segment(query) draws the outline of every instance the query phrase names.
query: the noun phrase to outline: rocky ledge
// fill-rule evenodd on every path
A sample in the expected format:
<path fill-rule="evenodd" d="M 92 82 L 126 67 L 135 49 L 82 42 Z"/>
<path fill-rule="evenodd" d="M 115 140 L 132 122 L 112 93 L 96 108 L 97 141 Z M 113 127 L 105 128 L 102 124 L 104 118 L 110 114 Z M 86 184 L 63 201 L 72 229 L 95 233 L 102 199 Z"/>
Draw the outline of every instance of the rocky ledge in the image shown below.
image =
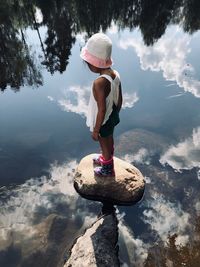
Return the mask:
<path fill-rule="evenodd" d="M 86 267 L 90 266 L 91 267 L 118 267 L 120 266 L 118 258 L 118 248 L 117 244 L 118 238 L 118 228 L 117 223 L 118 225 L 117 219 L 114 213 L 107 215 L 105 215 L 100 218 L 88 229 L 86 231 L 82 236 L 77 239 L 71 250 L 71 254 L 69 258 L 63 267 L 79 267 L 81 266 Z"/>
<path fill-rule="evenodd" d="M 77 192 L 83 197 L 87 199 L 100 201 L 113 204 L 114 205 L 131 205 L 141 200 L 144 192 L 145 183 L 144 178 L 140 171 L 132 165 L 118 158 L 114 157 L 115 175 L 114 177 L 98 177 L 94 175 L 94 167 L 92 158 L 93 158 L 95 154 L 90 154 L 82 159 L 77 168 L 75 175 L 74 182 L 74 186 Z"/>

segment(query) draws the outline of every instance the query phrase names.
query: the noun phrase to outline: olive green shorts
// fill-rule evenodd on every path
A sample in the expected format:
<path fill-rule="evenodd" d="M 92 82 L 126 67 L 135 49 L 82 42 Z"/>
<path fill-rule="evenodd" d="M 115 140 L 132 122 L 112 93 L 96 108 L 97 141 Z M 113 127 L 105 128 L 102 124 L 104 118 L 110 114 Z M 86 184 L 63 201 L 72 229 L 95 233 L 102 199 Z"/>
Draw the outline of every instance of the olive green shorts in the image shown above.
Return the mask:
<path fill-rule="evenodd" d="M 107 137 L 113 134 L 114 130 L 114 128 L 120 121 L 119 117 L 119 113 L 115 105 L 113 106 L 113 110 L 110 116 L 109 117 L 109 118 L 105 124 L 101 126 L 99 133 L 101 137 Z"/>

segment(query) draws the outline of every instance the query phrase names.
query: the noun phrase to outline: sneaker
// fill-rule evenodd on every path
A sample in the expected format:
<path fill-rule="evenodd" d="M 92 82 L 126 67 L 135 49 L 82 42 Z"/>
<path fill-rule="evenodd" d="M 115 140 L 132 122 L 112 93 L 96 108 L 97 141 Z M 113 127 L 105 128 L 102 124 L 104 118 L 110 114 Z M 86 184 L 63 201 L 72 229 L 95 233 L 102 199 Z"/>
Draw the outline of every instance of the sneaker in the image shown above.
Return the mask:
<path fill-rule="evenodd" d="M 108 171 L 106 170 L 102 167 L 96 167 L 94 170 L 94 174 L 99 177 L 111 177 L 115 176 L 115 172 L 114 170 Z"/>
<path fill-rule="evenodd" d="M 113 162 L 113 158 L 111 158 L 111 159 L 107 161 L 103 160 L 101 160 L 101 167 L 97 167 L 94 169 L 94 173 L 96 176 L 103 177 L 115 176 L 114 166 Z"/>
<path fill-rule="evenodd" d="M 101 163 L 103 159 L 103 156 L 100 154 L 96 154 L 93 158 L 93 164 L 96 165 L 101 166 Z"/>

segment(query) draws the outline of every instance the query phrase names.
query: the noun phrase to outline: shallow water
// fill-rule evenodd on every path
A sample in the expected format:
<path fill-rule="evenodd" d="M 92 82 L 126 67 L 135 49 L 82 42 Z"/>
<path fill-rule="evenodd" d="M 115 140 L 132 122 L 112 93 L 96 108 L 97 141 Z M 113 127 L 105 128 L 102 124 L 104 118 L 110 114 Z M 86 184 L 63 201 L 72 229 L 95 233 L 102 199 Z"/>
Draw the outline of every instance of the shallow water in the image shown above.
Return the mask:
<path fill-rule="evenodd" d="M 5 1 L 0 6 L 0 18 L 3 23 L 0 27 L 1 39 L 0 85 L 2 91 L 0 95 L 0 195 L 1 208 L 0 219 L 0 266 L 61 266 L 69 248 L 75 238 L 84 231 L 85 227 L 93 222 L 100 210 L 100 204 L 81 199 L 73 189 L 73 176 L 77 163 L 84 155 L 98 151 L 98 144 L 93 142 L 85 125 L 85 116 L 91 84 L 96 77 L 79 58 L 80 50 L 88 36 L 102 29 L 113 40 L 113 50 L 114 68 L 118 70 L 121 76 L 124 100 L 120 123 L 115 130 L 116 155 L 131 162 L 141 170 L 146 180 L 146 189 L 143 201 L 132 207 L 122 207 L 118 209 L 120 236 L 120 256 L 123 266 L 200 266 L 200 228 L 199 224 L 200 208 L 200 82 L 199 72 L 200 68 L 199 47 L 200 38 L 198 13 L 199 7 L 197 1 L 174 2 L 169 0 L 164 4 L 158 1 L 151 5 L 146 2 L 129 1 L 125 4 L 121 1 L 98 2 L 94 1 L 49 1 L 48 5 L 39 1 L 21 1 L 20 5 Z M 83 3 L 86 8 L 82 9 Z"/>

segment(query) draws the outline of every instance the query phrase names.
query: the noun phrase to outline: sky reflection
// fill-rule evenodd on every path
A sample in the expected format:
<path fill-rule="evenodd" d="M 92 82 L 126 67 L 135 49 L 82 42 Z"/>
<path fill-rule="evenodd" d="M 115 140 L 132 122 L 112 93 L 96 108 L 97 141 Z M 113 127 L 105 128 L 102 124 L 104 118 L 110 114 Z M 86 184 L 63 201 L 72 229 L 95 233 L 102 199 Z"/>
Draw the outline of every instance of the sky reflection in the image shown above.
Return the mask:
<path fill-rule="evenodd" d="M 1 198 L 0 202 L 1 206 L 0 225 L 0 260 L 1 266 L 30 266 L 27 264 L 31 261 L 31 266 L 39 266 L 37 265 L 46 266 L 45 259 L 48 256 L 51 260 L 51 266 L 55 266 L 55 259 L 63 262 L 63 247 L 72 243 L 80 231 L 92 223 L 96 217 L 95 213 L 97 209 L 97 204 L 90 203 L 90 205 L 84 200 L 78 196 L 73 187 L 73 178 L 74 170 L 77 164 L 76 160 L 72 160 L 61 165 L 54 163 L 49 171 L 49 177 L 45 176 L 38 178 L 32 178 L 16 188 L 4 190 L 6 188 L 1 188 L 0 194 Z M 12 252 L 9 259 L 7 255 L 12 247 L 13 251 L 19 249 L 21 256 L 17 259 L 14 258 Z M 59 254 L 55 257 L 54 253 L 50 253 L 52 244 Z M 67 239 L 58 241 L 61 231 L 63 236 L 66 235 Z M 41 258 L 39 263 L 38 260 L 38 254 Z M 35 256 L 35 263 L 31 260 Z M 50 242 L 51 238 L 54 241 Z"/>
<path fill-rule="evenodd" d="M 169 262 L 173 261 L 169 254 L 171 243 L 181 259 L 181 248 L 186 251 L 192 246 L 200 247 L 194 238 L 200 234 L 195 228 L 200 214 L 200 200 L 199 196 L 200 184 L 200 94 L 198 46 L 200 37 L 199 32 L 192 36 L 185 33 L 177 26 L 170 26 L 162 37 L 153 46 L 146 46 L 138 29 L 131 32 L 127 29 L 118 33 L 116 24 L 112 23 L 111 27 L 107 32 L 113 41 L 113 49 L 114 67 L 120 72 L 123 88 L 124 100 L 120 124 L 116 129 L 116 155 L 136 165 L 144 174 L 146 181 L 146 190 L 143 202 L 133 207 L 121 207 L 118 212 L 121 248 L 121 257 L 124 267 L 134 265 L 143 267 L 149 255 L 154 255 L 161 261 L 163 254 Z M 46 70 L 42 69 L 44 84 L 35 91 L 26 86 L 16 94 L 9 89 L 0 95 L 0 166 L 1 184 L 8 187 L 1 187 L 0 246 L 1 250 L 12 251 L 13 247 L 21 252 L 19 261 L 31 255 L 36 243 L 44 242 L 40 236 L 54 220 L 61 219 L 67 226 L 69 239 L 62 242 L 68 245 L 77 234 L 93 221 L 99 210 L 96 203 L 80 199 L 73 189 L 73 170 L 80 158 L 86 154 L 98 151 L 97 144 L 92 141 L 88 130 L 85 125 L 85 118 L 92 81 L 98 76 L 90 72 L 80 59 L 80 47 L 84 44 L 86 33 L 76 35 L 76 41 L 72 47 L 67 68 L 62 74 L 55 73 L 52 77 Z M 27 32 L 27 39 L 37 54 L 43 57 L 38 36 L 29 28 Z M 47 28 L 42 26 L 40 30 L 41 38 L 45 39 Z M 33 250 L 26 249 L 27 242 L 32 245 Z M 43 21 L 40 14 L 36 19 Z"/>
<path fill-rule="evenodd" d="M 191 39 L 195 38 L 182 32 L 182 30 L 177 26 L 171 26 L 166 32 L 164 36 L 159 39 L 157 43 L 154 44 L 154 46 L 147 47 L 143 42 L 141 37 L 135 38 L 130 37 L 125 39 L 120 39 L 119 45 L 122 49 L 126 49 L 129 47 L 133 47 L 135 50 L 140 60 L 141 68 L 144 70 L 158 71 L 162 71 L 164 79 L 167 81 L 176 81 L 177 85 L 185 91 L 191 93 L 195 96 L 199 98 L 200 96 L 200 81 L 195 78 L 195 70 L 191 63 L 187 61 L 188 54 L 191 52 L 190 46 Z M 200 38 L 199 35 L 198 33 L 198 38 Z"/>
<path fill-rule="evenodd" d="M 193 131 L 192 136 L 191 136 L 177 144 L 173 146 L 170 146 L 166 152 L 161 156 L 160 160 L 161 164 L 166 164 L 166 163 L 176 170 L 180 171 L 186 169 L 184 170 L 189 170 L 193 168 L 200 168 L 200 127 L 193 129 Z"/>

